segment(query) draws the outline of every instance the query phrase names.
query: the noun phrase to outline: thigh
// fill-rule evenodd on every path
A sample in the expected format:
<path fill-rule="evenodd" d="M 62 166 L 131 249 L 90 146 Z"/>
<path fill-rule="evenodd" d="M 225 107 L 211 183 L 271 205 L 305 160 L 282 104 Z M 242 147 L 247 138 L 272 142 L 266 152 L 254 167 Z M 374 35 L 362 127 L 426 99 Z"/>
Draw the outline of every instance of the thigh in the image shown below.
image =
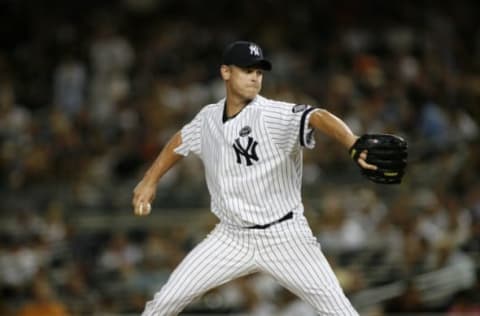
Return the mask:
<path fill-rule="evenodd" d="M 278 280 L 281 284 L 315 308 L 320 315 L 358 315 L 343 292 L 335 275 L 321 250 L 320 245 L 312 233 L 305 220 L 296 220 L 275 229 L 268 238 L 263 240 L 261 254 L 261 268 Z"/>
<path fill-rule="evenodd" d="M 189 302 L 209 290 L 233 279 L 252 272 L 254 266 L 253 257 L 253 251 L 248 244 L 248 240 L 239 238 L 228 233 L 228 230 L 219 225 L 210 233 L 208 237 L 194 248 L 183 260 L 173 272 L 164 286 L 156 296 L 155 300 L 159 300 L 168 301 L 177 300 Z"/>

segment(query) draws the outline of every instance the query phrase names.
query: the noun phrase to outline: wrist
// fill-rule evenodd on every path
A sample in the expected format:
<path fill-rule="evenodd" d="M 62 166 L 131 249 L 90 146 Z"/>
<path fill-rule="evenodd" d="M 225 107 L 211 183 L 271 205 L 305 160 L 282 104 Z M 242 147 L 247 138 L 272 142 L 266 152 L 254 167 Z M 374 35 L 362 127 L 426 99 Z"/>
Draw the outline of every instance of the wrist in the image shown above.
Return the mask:
<path fill-rule="evenodd" d="M 346 144 L 348 150 L 349 150 L 350 152 L 353 147 L 356 141 L 358 140 L 359 136 L 352 134 L 347 141 Z"/>
<path fill-rule="evenodd" d="M 142 180 L 143 183 L 147 185 L 156 186 L 159 178 L 153 174 L 151 171 L 147 171 L 144 176 Z"/>

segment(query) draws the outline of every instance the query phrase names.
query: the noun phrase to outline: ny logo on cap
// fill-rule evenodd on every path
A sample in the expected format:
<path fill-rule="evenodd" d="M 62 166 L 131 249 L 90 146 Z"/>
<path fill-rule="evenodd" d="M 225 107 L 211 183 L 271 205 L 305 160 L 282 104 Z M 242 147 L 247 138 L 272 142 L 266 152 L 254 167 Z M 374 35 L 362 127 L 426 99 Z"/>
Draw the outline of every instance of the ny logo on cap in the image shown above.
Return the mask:
<path fill-rule="evenodd" d="M 250 53 L 251 54 L 249 55 L 260 56 L 260 54 L 259 47 L 256 45 L 252 44 L 251 43 L 249 47 Z"/>

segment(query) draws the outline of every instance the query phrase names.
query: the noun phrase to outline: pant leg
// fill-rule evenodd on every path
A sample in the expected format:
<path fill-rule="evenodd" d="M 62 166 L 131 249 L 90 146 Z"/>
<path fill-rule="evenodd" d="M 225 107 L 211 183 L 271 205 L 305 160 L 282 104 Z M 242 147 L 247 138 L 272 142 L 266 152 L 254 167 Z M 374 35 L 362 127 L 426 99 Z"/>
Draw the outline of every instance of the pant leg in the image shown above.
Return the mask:
<path fill-rule="evenodd" d="M 254 267 L 253 256 L 253 249 L 249 246 L 247 238 L 233 234 L 225 227 L 220 223 L 209 235 L 207 238 L 198 245 L 187 255 L 170 276 L 167 282 L 151 301 L 147 302 L 145 309 L 142 316 L 169 316 L 178 315 L 191 301 L 200 296 L 209 290 L 233 279 L 247 274 L 253 272 Z"/>
<path fill-rule="evenodd" d="M 266 230 L 258 240 L 257 244 L 259 248 L 260 264 L 260 269 L 274 277 L 284 286 L 305 301 L 313 306 L 319 315 L 358 316 L 358 314 L 344 294 L 334 273 L 321 250 L 320 245 L 312 233 L 304 217 L 300 215 L 300 217 L 274 226 L 270 230 Z"/>

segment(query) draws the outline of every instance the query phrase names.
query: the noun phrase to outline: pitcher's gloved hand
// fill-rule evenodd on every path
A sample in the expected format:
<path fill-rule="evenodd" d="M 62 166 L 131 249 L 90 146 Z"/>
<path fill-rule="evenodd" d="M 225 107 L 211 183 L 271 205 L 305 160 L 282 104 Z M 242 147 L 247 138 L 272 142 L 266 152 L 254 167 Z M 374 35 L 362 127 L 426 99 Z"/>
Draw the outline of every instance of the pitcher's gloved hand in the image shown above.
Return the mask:
<path fill-rule="evenodd" d="M 407 148 L 407 142 L 399 136 L 387 134 L 365 134 L 358 138 L 349 150 L 351 157 L 359 166 L 363 175 L 373 182 L 383 184 L 397 184 L 401 183 L 407 164 L 407 159 L 408 155 Z M 366 162 L 373 165 L 377 166 L 376 170 L 365 169 L 358 164 L 358 158 L 363 151 L 367 152 Z"/>

